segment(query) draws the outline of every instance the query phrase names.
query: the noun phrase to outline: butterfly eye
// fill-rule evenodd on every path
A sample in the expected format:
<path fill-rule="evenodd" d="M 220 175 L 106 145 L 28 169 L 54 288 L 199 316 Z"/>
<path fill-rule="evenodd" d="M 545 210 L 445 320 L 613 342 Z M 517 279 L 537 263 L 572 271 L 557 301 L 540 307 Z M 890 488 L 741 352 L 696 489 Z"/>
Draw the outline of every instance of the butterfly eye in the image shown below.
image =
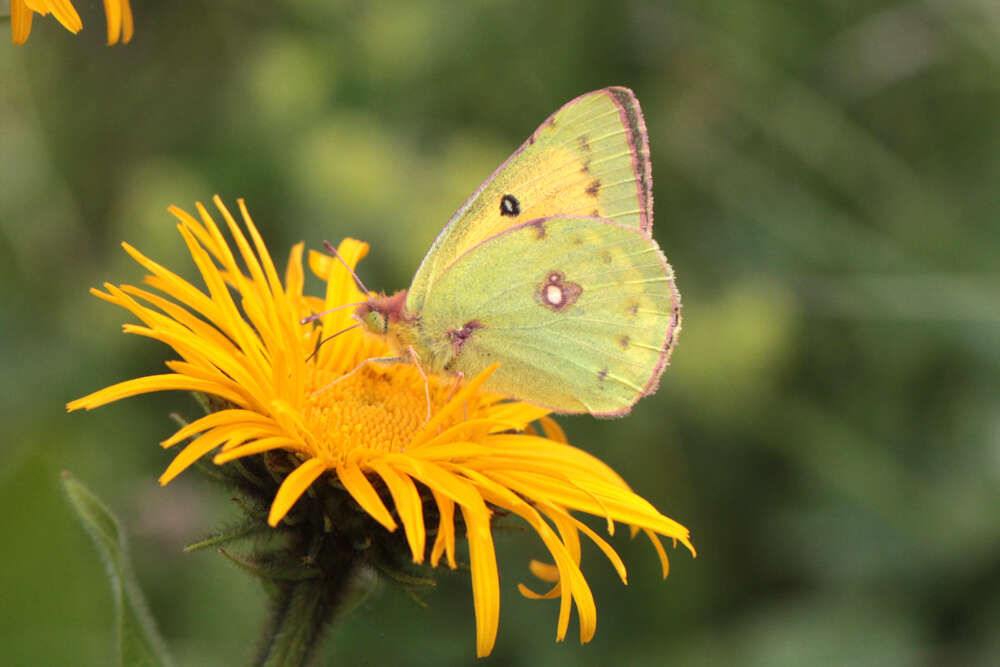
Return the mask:
<path fill-rule="evenodd" d="M 373 310 L 365 315 L 364 320 L 364 324 L 367 329 L 373 333 L 382 334 L 386 333 L 387 329 L 387 318 L 380 312 Z"/>
<path fill-rule="evenodd" d="M 504 194 L 501 200 L 500 207 L 501 215 L 505 216 L 514 217 L 518 216 L 520 213 L 520 203 L 512 194 Z"/>

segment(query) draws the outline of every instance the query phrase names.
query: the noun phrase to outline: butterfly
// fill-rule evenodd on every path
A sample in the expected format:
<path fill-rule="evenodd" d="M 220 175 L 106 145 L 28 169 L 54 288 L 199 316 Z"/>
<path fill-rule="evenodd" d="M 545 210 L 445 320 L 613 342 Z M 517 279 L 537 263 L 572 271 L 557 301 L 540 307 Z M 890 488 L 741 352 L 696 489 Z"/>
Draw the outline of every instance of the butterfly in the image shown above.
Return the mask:
<path fill-rule="evenodd" d="M 652 178 L 647 132 L 638 100 L 629 88 L 610 87 L 581 95 L 552 114 L 479 188 L 452 217 L 429 249 L 409 288 L 391 295 L 372 295 L 353 312 L 365 330 L 385 339 L 397 354 L 428 371 L 471 378 L 498 361 L 500 365 L 483 387 L 562 413 L 587 413 L 605 418 L 627 414 L 638 399 L 655 392 L 681 328 L 680 299 L 672 269 L 651 234 L 653 214 Z"/>

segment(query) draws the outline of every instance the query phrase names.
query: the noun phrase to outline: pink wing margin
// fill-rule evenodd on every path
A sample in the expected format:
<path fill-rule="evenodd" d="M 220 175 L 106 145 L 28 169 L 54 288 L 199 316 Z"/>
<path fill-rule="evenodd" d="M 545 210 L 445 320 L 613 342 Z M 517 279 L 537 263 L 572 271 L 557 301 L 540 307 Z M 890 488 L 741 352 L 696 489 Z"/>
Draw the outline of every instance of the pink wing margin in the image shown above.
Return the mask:
<path fill-rule="evenodd" d="M 657 363 L 649 379 L 640 394 L 636 395 L 632 403 L 620 410 L 601 413 L 592 413 L 594 417 L 605 418 L 618 418 L 629 414 L 633 406 L 642 398 L 654 394 L 658 389 L 661 377 L 668 366 L 680 331 L 682 327 L 682 311 L 681 296 L 676 284 L 676 277 L 672 267 L 654 239 L 650 239 L 657 251 L 657 255 L 669 279 L 671 303 L 671 321 L 658 357 Z"/>
<path fill-rule="evenodd" d="M 634 171 L 637 175 L 637 194 L 641 209 L 640 214 L 640 228 L 647 236 L 651 236 L 653 219 L 653 205 L 651 161 L 647 129 L 639 103 L 632 90 L 622 87 L 610 87 L 604 89 L 614 100 L 618 107 L 622 122 L 629 132 L 628 137 Z"/>

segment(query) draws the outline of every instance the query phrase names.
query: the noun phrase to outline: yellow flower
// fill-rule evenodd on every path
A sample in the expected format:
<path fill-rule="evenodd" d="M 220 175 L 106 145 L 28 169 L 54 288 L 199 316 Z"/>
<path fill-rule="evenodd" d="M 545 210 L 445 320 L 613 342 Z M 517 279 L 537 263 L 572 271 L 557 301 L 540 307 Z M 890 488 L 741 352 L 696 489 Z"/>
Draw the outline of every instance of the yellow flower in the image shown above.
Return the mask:
<path fill-rule="evenodd" d="M 23 44 L 29 36 L 34 12 L 43 16 L 51 13 L 68 30 L 75 34 L 83 28 L 82 21 L 70 0 L 11 0 L 10 5 L 12 33 L 12 40 L 15 45 Z M 107 45 L 115 44 L 121 39 L 125 44 L 131 40 L 133 33 L 133 20 L 129 0 L 104 0 L 104 4 L 107 22 Z"/>
<path fill-rule="evenodd" d="M 540 595 L 520 585 L 526 597 L 561 598 L 556 640 L 565 638 L 572 605 L 579 611 L 581 642 L 590 641 L 597 625 L 595 602 L 580 569 L 580 533 L 593 540 L 626 581 L 626 568 L 617 553 L 597 533 L 570 513 L 576 509 L 605 519 L 610 534 L 618 521 L 649 536 L 667 575 L 668 562 L 658 534 L 681 542 L 693 553 L 686 528 L 659 513 L 599 459 L 568 445 L 561 430 L 544 409 L 480 390 L 491 368 L 453 392 L 454 379 L 423 378 L 417 367 L 403 363 L 387 366 L 370 363 L 349 374 L 367 359 L 388 355 L 385 343 L 352 327 L 351 308 L 338 309 L 313 322 L 300 323 L 305 316 L 365 300 L 343 265 L 328 256 L 310 252 L 308 265 L 326 284 L 323 299 L 304 295 L 303 244 L 294 245 L 282 280 L 242 201 L 238 202 L 250 240 L 217 196 L 214 200 L 235 242 L 236 254 L 203 205 L 197 205 L 200 220 L 173 206 L 170 210 L 208 289 L 204 292 L 125 243 L 123 248 L 148 271 L 145 283 L 167 297 L 134 286 L 105 284 L 105 291 L 91 290 L 96 296 L 130 310 L 143 324 L 125 324 L 125 331 L 165 342 L 181 357 L 166 364 L 171 372 L 122 382 L 67 404 L 68 410 L 91 409 L 133 395 L 164 390 L 185 390 L 213 396 L 217 410 L 185 426 L 161 444 L 167 448 L 193 437 L 159 479 L 164 484 L 211 451 L 216 465 L 276 450 L 293 456 L 297 466 L 282 480 L 271 505 L 267 523 L 277 526 L 315 483 L 345 490 L 363 511 L 390 532 L 402 526 L 414 563 L 425 560 L 428 534 L 435 535 L 428 559 L 436 567 L 442 558 L 455 569 L 457 506 L 468 541 L 479 656 L 490 654 L 497 634 L 500 594 L 491 520 L 496 510 L 525 520 L 545 544 L 555 564 L 531 563 L 532 573 L 555 586 Z M 347 238 L 338 252 L 352 268 L 367 253 L 367 244 Z M 437 526 L 425 527 L 425 503 L 436 510 Z M 428 390 L 434 415 L 426 420 Z"/>

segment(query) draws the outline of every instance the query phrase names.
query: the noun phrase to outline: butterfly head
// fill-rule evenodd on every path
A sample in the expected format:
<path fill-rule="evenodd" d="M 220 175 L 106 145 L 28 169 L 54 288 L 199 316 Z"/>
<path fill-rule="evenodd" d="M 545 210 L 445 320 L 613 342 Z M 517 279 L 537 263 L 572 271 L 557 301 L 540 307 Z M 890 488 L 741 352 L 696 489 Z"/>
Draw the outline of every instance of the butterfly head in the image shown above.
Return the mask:
<path fill-rule="evenodd" d="M 366 331 L 377 335 L 384 336 L 388 334 L 392 326 L 402 321 L 408 321 L 414 318 L 407 312 L 405 306 L 407 290 L 402 290 L 390 296 L 384 294 L 370 295 L 368 300 L 357 307 L 354 313 L 354 318 L 358 320 Z"/>

